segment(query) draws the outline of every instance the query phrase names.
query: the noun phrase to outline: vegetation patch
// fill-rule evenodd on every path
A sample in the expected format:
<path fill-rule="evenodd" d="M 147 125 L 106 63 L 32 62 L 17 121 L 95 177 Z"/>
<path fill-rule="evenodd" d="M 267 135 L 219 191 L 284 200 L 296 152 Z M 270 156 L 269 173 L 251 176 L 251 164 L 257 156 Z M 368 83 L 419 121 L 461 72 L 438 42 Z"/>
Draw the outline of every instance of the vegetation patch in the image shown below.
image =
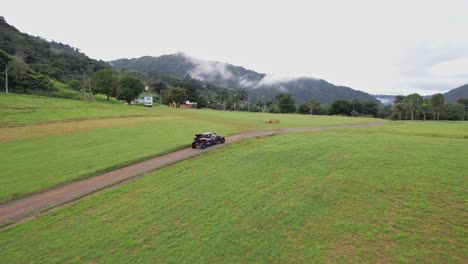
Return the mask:
<path fill-rule="evenodd" d="M 468 142 L 457 137 L 441 138 L 415 136 L 412 132 L 422 129 L 419 123 L 393 123 L 379 127 L 291 134 L 248 140 L 232 144 L 204 155 L 165 168 L 129 184 L 98 193 L 82 201 L 0 233 L 0 249 L 2 260 L 9 263 L 42 262 L 90 262 L 97 259 L 101 262 L 284 262 L 337 262 L 341 263 L 384 262 L 415 262 L 464 263 L 468 253 L 466 249 L 466 195 Z M 450 124 L 445 129 L 447 134 L 468 133 L 462 124 Z M 399 130 L 398 134 L 385 133 L 389 130 Z"/>

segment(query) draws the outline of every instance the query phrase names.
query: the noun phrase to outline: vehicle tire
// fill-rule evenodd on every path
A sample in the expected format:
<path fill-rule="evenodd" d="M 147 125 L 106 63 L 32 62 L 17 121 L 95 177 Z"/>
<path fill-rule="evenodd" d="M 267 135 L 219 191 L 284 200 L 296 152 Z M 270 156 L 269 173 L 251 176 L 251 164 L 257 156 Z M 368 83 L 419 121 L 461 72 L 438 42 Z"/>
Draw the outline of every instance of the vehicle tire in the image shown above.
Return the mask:
<path fill-rule="evenodd" d="M 204 149 L 206 148 L 206 144 L 204 141 L 201 145 L 201 148 Z"/>
<path fill-rule="evenodd" d="M 220 140 L 220 143 L 223 144 L 225 143 L 225 139 L 223 136 Z"/>
<path fill-rule="evenodd" d="M 194 143 L 192 143 L 192 149 L 194 149 L 198 146 L 197 145 L 194 141 Z"/>

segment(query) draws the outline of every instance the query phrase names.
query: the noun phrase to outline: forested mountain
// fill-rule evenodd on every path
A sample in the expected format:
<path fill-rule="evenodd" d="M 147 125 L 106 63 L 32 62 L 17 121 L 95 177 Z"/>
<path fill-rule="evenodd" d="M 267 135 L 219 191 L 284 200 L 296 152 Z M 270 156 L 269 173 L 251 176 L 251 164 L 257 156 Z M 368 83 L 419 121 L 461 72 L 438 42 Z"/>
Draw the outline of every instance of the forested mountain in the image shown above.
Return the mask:
<path fill-rule="evenodd" d="M 207 61 L 191 57 L 183 53 L 176 53 L 178 54 L 165 55 L 158 57 L 151 57 L 147 56 L 134 59 L 121 59 L 109 62 L 110 64 L 118 68 L 137 71 L 146 74 L 153 72 L 157 72 L 161 74 L 168 74 L 182 79 L 188 75 L 193 78 L 197 79 L 216 86 L 247 90 L 249 96 L 249 100 L 268 100 L 280 93 L 290 93 L 297 103 L 301 104 L 310 98 L 314 98 L 322 103 L 329 103 L 338 99 L 378 101 L 372 96 L 366 93 L 346 87 L 334 85 L 323 80 L 305 77 L 286 80 L 273 80 L 267 75 L 230 64 L 221 62 Z"/>
<path fill-rule="evenodd" d="M 460 99 L 464 98 L 468 98 L 468 84 L 466 84 L 464 85 L 459 87 L 451 90 L 444 94 L 445 99 L 450 102 L 455 102 Z"/>
<path fill-rule="evenodd" d="M 0 17 L 0 51 L 3 55 L 0 58 L 0 65 L 1 71 L 4 71 L 5 65 L 8 62 L 10 74 L 9 77 L 11 91 L 16 92 L 26 92 L 34 90 L 50 90 L 54 88 L 50 86 L 48 78 L 54 79 L 63 82 L 76 78 L 82 79 L 82 74 L 87 73 L 92 74 L 98 70 L 111 67 L 105 62 L 91 59 L 77 49 L 65 44 L 45 40 L 39 37 L 32 36 L 21 32 L 17 29 L 7 23 L 3 17 Z M 4 74 L 0 79 L 0 87 L 4 87 Z"/>

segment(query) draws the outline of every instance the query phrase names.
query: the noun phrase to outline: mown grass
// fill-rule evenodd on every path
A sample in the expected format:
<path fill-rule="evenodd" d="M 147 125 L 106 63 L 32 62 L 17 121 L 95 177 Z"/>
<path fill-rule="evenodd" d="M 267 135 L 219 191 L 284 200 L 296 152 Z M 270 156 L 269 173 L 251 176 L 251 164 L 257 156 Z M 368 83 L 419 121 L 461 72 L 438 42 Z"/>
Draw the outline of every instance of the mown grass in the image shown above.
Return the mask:
<path fill-rule="evenodd" d="M 139 106 L 135 106 L 120 104 L 109 104 L 48 97 L 27 95 L 7 94 L 0 94 L 0 127 L 20 126 L 39 123 L 89 119 L 108 117 L 140 116 L 157 115 L 157 111 Z"/>
<path fill-rule="evenodd" d="M 0 233 L 0 258 L 7 263 L 56 263 L 71 262 L 78 263 L 233 262 L 382 263 L 467 263 L 467 171 L 468 142 L 457 134 L 468 135 L 466 124 L 450 124 L 446 130 L 453 137 L 438 137 L 415 135 L 425 124 L 408 122 L 387 124 L 379 127 L 291 134 L 243 141 L 157 171 L 151 175 L 124 186 L 100 192 L 80 202 Z M 397 128 L 398 134 L 386 133 Z"/>
<path fill-rule="evenodd" d="M 158 105 L 152 108 L 146 108 L 141 105 L 132 105 L 116 104 L 115 100 L 111 100 L 108 104 L 105 98 L 99 95 L 97 96 L 98 102 L 91 102 L 38 96 L 11 94 L 4 94 L 0 93 L 0 127 L 22 126 L 42 123 L 70 121 L 105 118 L 162 115 L 180 115 L 190 118 L 197 118 L 215 120 L 222 122 L 253 129 L 274 129 L 284 127 L 301 127 L 323 125 L 330 125 L 363 123 L 375 121 L 374 119 L 368 118 L 354 118 L 338 116 L 331 117 L 327 116 L 315 116 L 287 114 L 251 113 L 208 110 L 198 110 L 176 109 Z M 265 124 L 264 119 L 273 118 L 282 120 L 279 124 Z"/>
<path fill-rule="evenodd" d="M 227 135 L 243 131 L 273 129 L 288 127 L 315 126 L 371 122 L 376 119 L 291 115 L 281 115 L 225 112 L 209 110 L 172 109 L 164 106 L 148 108 L 118 104 L 92 103 L 79 101 L 33 96 L 2 94 L 0 98 L 0 161 L 0 202 L 7 201 L 71 181 L 94 175 L 166 153 L 190 145 L 194 133 L 212 130 Z M 265 124 L 264 119 L 273 117 L 282 119 L 280 125 Z"/>
<path fill-rule="evenodd" d="M 0 178 L 0 200 L 9 200 L 22 195 L 35 192 L 55 186 L 65 182 L 90 176 L 102 171 L 106 171 L 127 165 L 184 147 L 189 144 L 194 131 L 201 131 L 208 128 L 217 128 L 227 133 L 231 133 L 235 130 L 224 124 L 219 124 L 205 120 L 201 121 L 183 120 L 175 118 L 166 120 L 149 119 L 145 122 L 134 124 L 119 124 L 118 126 L 92 129 L 61 135 L 1 142 L 0 160 L 5 161 L 0 163 L 0 170 L 3 174 Z"/>

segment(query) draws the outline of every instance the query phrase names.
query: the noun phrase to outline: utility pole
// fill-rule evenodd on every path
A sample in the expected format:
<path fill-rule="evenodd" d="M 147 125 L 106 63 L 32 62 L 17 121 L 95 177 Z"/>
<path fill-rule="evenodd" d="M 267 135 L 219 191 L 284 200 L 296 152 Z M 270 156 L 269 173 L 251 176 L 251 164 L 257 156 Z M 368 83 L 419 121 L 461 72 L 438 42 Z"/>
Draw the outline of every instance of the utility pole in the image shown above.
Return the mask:
<path fill-rule="evenodd" d="M 5 82 L 6 94 L 8 94 L 8 69 L 7 71 L 8 67 L 6 64 L 5 71 Z"/>

